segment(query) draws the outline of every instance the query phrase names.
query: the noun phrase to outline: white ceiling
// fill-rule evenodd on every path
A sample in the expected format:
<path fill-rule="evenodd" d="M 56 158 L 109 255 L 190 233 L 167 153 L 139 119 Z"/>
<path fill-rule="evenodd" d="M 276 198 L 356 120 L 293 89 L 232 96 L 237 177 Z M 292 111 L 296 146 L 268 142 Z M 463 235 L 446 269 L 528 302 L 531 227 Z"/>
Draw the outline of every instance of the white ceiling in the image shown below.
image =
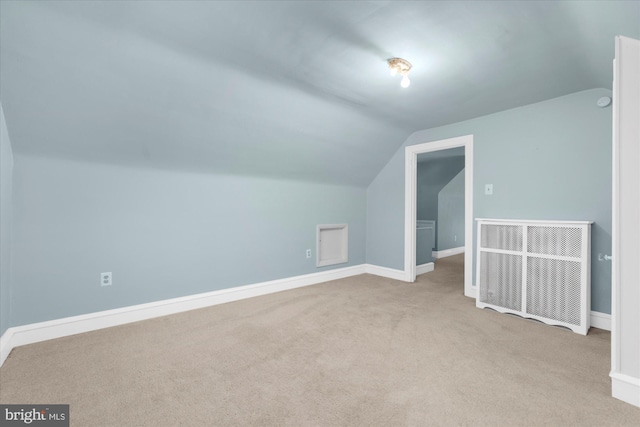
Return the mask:
<path fill-rule="evenodd" d="M 611 87 L 614 35 L 621 34 L 640 39 L 640 2 L 593 1 L 401 2 L 299 2 L 146 1 L 116 2 L 2 1 L 0 8 L 0 95 L 14 152 L 129 165 L 220 173 L 237 173 L 366 186 L 411 132 L 459 121 L 595 87 Z M 385 59 L 396 56 L 412 61 L 411 86 L 404 90 L 388 72 Z"/>

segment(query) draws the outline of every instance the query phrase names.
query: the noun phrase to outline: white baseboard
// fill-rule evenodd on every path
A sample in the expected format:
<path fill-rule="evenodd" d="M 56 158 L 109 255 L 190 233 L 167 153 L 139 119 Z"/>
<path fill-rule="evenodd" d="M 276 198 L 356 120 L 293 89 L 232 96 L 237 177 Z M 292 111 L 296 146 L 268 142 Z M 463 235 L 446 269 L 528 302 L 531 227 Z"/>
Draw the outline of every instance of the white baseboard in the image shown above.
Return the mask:
<path fill-rule="evenodd" d="M 612 372 L 610 376 L 612 380 L 612 396 L 632 405 L 640 407 L 640 378 L 637 378 L 622 374 Z"/>
<path fill-rule="evenodd" d="M 8 328 L 0 338 L 0 367 L 2 365 L 14 347 L 134 322 L 254 297 L 367 273 L 407 282 L 405 271 L 368 264 L 354 266 L 270 281 L 149 303 L 81 315 L 15 327 Z M 611 315 L 593 311 L 591 311 L 591 326 L 611 331 Z M 421 274 L 433 270 L 434 264 L 428 263 L 417 267 L 416 273 Z M 466 295 L 475 299 L 475 287 L 474 295 Z"/>
<path fill-rule="evenodd" d="M 435 263 L 432 262 L 424 264 L 417 266 L 416 267 L 416 275 L 420 275 L 434 270 L 434 264 Z"/>
<path fill-rule="evenodd" d="M 407 276 L 403 270 L 393 269 L 370 264 L 365 264 L 365 272 L 371 274 L 379 276 L 393 279 L 401 281 L 408 281 Z"/>
<path fill-rule="evenodd" d="M 4 362 L 13 348 L 15 347 L 12 342 L 14 331 L 13 333 L 14 328 L 8 328 L 2 335 L 0 338 L 0 368 Z"/>
<path fill-rule="evenodd" d="M 0 339 L 0 367 L 4 362 L 13 348 L 19 346 L 134 322 L 211 306 L 258 296 L 292 289 L 353 276 L 365 273 L 367 267 L 363 264 L 354 266 L 270 281 L 159 301 L 53 320 L 9 328 L 5 332 Z"/>
<path fill-rule="evenodd" d="M 611 331 L 611 315 L 609 314 L 594 311 L 590 311 L 590 326 L 600 329 Z"/>
<path fill-rule="evenodd" d="M 464 253 L 465 251 L 465 246 L 460 246 L 462 247 L 453 248 L 445 250 L 439 251 L 432 251 L 432 256 L 437 259 L 459 254 Z"/>

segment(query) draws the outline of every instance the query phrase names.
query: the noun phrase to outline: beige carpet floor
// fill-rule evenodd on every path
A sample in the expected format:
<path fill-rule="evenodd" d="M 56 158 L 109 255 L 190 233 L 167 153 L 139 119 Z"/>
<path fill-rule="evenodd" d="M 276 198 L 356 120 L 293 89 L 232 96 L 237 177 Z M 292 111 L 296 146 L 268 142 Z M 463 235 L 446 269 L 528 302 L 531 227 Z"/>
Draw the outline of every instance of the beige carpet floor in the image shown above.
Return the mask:
<path fill-rule="evenodd" d="M 571 426 L 640 425 L 640 409 L 610 397 L 610 333 L 594 328 L 586 337 L 558 328 L 474 307 L 474 301 L 462 295 L 462 255 L 438 260 L 435 271 L 422 276 L 413 284 L 364 275 L 199 310 L 16 348 L 0 370 L 0 403 L 69 403 L 72 426 L 247 426 L 394 426 L 413 425 Z"/>

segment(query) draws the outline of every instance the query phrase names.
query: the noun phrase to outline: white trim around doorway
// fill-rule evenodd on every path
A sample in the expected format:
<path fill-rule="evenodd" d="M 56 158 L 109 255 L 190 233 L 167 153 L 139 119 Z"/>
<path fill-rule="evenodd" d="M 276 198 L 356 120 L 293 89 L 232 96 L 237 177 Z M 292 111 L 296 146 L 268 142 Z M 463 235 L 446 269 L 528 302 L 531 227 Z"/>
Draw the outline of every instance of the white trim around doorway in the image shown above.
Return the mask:
<path fill-rule="evenodd" d="M 464 147 L 465 151 L 465 249 L 464 294 L 469 297 L 475 298 L 475 288 L 472 283 L 473 241 L 473 134 L 453 138 L 414 145 L 405 147 L 405 220 L 404 269 L 405 281 L 414 282 L 416 277 L 416 237 L 415 233 L 416 215 L 417 169 L 417 158 L 418 154 L 460 147 Z"/>

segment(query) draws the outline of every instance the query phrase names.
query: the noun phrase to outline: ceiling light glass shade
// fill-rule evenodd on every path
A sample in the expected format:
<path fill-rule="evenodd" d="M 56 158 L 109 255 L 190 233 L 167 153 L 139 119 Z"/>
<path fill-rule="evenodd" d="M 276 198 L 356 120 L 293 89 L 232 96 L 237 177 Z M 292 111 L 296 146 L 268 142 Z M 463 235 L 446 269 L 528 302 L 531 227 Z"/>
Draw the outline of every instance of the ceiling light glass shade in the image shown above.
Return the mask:
<path fill-rule="evenodd" d="M 410 81 L 408 77 L 409 72 L 413 66 L 409 62 L 404 59 L 400 58 L 392 58 L 388 59 L 388 63 L 390 71 L 391 76 L 395 76 L 397 74 L 401 74 L 403 77 L 401 81 L 401 85 L 404 89 L 410 85 Z"/>

